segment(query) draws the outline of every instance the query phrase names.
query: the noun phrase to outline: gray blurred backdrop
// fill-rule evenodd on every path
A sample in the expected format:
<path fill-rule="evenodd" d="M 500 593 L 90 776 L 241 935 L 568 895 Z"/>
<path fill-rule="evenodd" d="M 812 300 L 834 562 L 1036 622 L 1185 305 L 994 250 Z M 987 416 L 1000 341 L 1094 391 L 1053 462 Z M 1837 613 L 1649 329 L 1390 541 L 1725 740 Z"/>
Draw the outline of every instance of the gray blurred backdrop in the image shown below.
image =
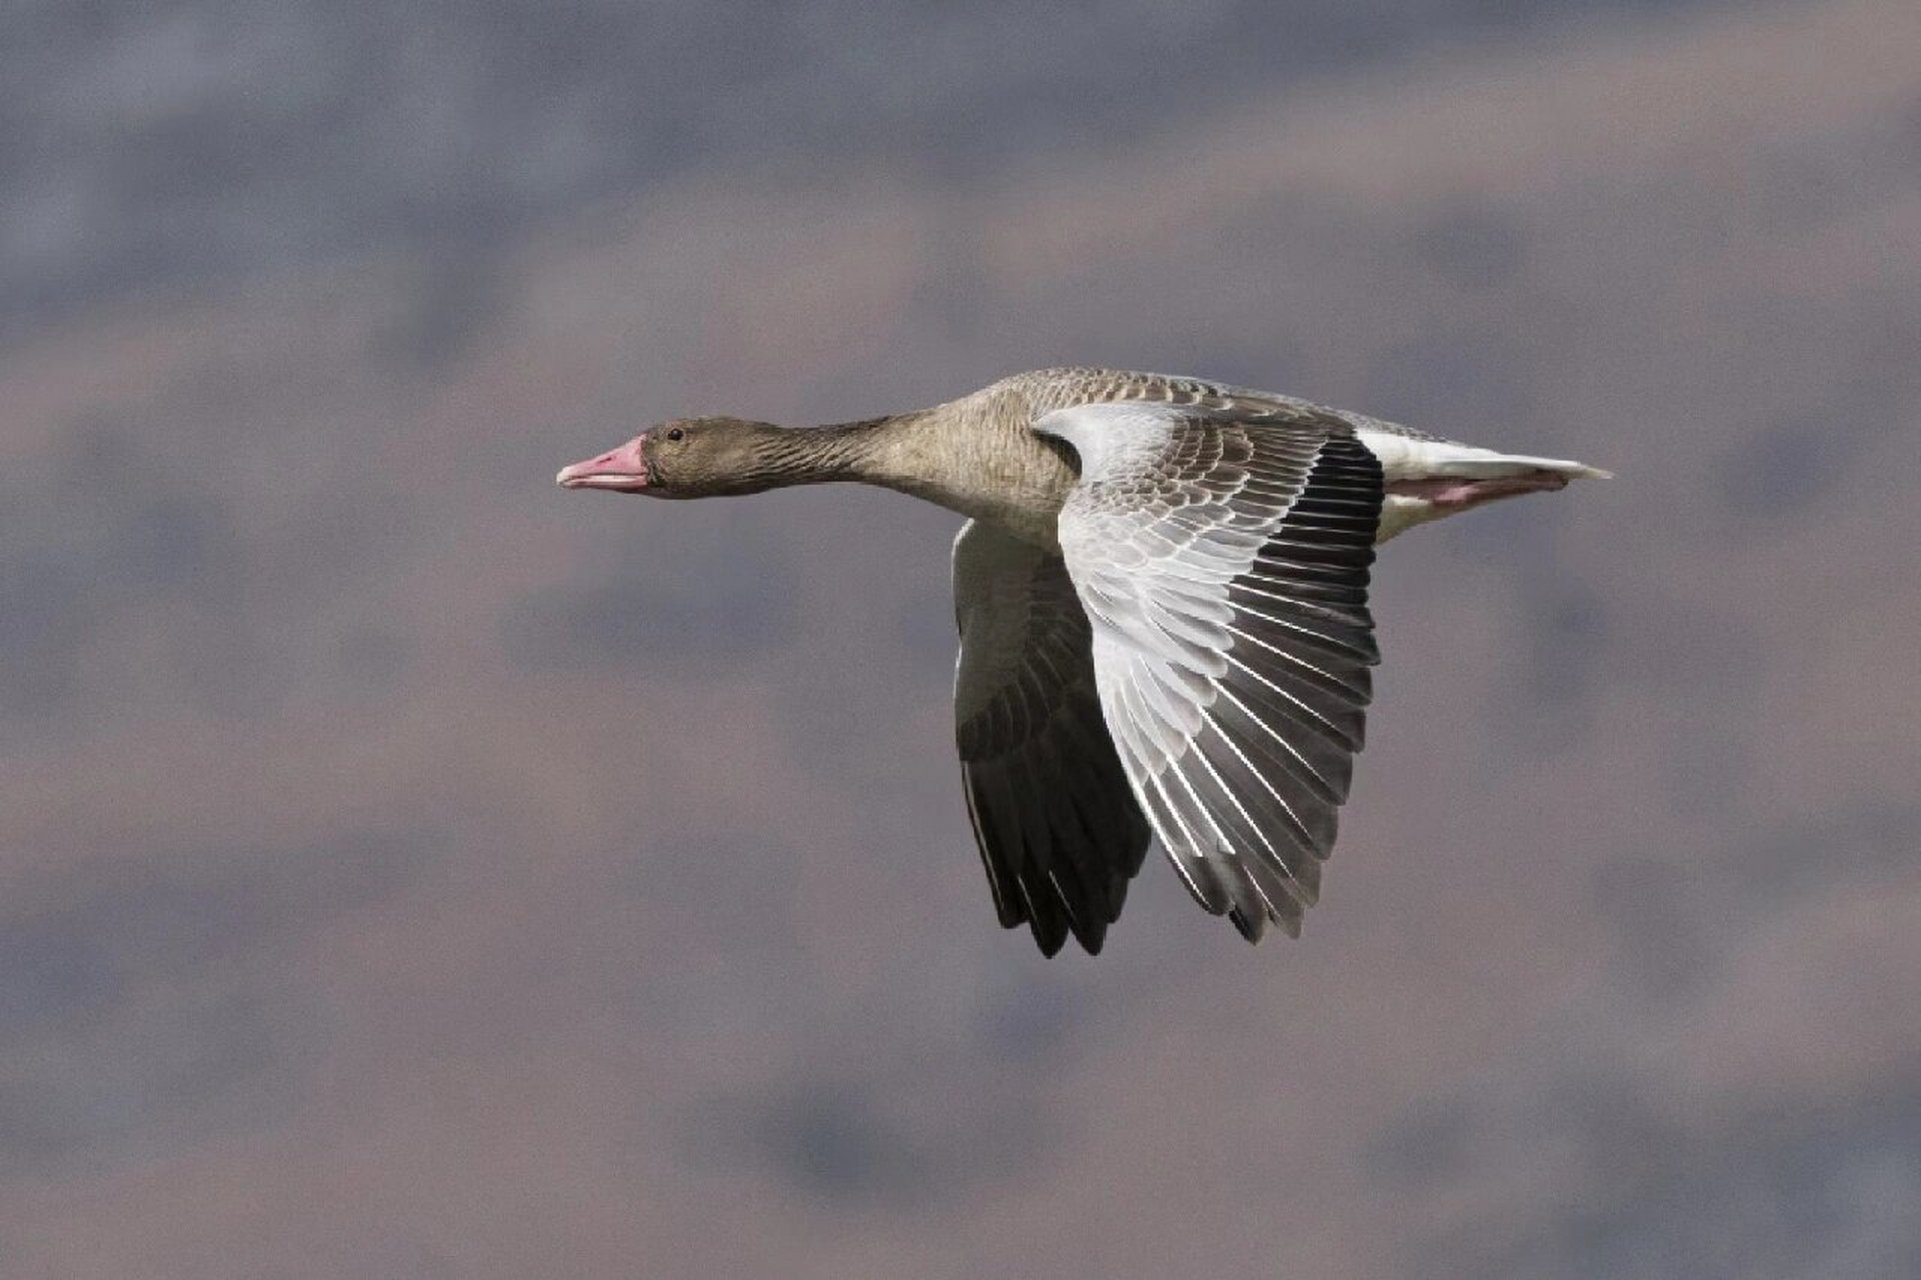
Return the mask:
<path fill-rule="evenodd" d="M 1913 516 L 1921 406 L 1921 7 L 1908 0 L 1284 0 L 754 4 L 13 1 L 0 10 L 0 1273 L 10 1277 L 1884 1277 L 1921 1275 L 1921 560 Z M 1483 443 L 1612 466 L 1621 479 L 1489 509 L 1394 543 L 1375 579 L 1386 664 L 1341 846 L 1303 940 L 1248 948 L 1151 861 L 1104 956 L 1046 960 L 994 924 L 951 753 L 950 515 L 891 494 L 822 489 L 682 507 L 555 491 L 554 468 L 681 412 L 832 421 L 936 402 L 1023 367 L 1084 361 L 1189 373 L 1289 391 Z"/>

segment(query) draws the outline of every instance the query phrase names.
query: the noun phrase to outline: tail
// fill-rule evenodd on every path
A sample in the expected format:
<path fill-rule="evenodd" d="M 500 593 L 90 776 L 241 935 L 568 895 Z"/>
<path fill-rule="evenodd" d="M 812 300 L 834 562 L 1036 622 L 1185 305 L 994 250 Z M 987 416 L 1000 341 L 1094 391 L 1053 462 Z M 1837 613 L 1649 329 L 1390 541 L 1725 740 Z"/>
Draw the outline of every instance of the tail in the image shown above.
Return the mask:
<path fill-rule="evenodd" d="M 1451 444 L 1445 447 L 1453 453 L 1435 458 L 1433 468 L 1427 473 L 1433 477 L 1500 478 L 1544 472 L 1570 479 L 1613 479 L 1612 472 L 1575 461 L 1522 455 L 1511 455 L 1469 446 Z"/>
<path fill-rule="evenodd" d="M 1416 524 L 1475 507 L 1497 499 L 1561 489 L 1572 479 L 1609 479 L 1611 472 L 1569 460 L 1508 454 L 1449 441 L 1417 438 L 1369 430 L 1358 430 L 1363 443 L 1380 458 L 1386 490 L 1376 540 L 1381 543 Z"/>
<path fill-rule="evenodd" d="M 1445 440 L 1426 439 L 1361 429 L 1356 435 L 1380 460 L 1386 482 L 1450 479 L 1495 479 L 1543 473 L 1572 479 L 1610 479 L 1613 473 L 1575 461 L 1505 453 Z"/>

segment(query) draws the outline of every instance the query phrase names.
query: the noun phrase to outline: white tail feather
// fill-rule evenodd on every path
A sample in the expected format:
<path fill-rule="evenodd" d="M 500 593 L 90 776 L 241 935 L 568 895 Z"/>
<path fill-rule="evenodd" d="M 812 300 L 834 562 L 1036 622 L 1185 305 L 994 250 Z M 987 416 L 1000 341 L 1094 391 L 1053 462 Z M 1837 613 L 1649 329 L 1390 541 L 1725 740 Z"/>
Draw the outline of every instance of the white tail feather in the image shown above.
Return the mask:
<path fill-rule="evenodd" d="M 1426 440 L 1363 429 L 1356 431 L 1362 443 L 1381 460 L 1385 481 L 1449 478 L 1490 479 L 1542 470 L 1572 478 L 1609 479 L 1612 473 L 1574 461 L 1504 453 L 1449 441 Z"/>

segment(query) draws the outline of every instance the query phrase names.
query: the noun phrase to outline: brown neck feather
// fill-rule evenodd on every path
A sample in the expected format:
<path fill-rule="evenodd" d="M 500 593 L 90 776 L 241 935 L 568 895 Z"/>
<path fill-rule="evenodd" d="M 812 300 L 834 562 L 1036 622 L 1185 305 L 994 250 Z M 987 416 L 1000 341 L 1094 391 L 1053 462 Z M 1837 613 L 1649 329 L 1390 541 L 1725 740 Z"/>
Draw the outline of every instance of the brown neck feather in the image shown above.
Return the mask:
<path fill-rule="evenodd" d="M 813 427 L 795 428 L 769 428 L 757 451 L 755 472 L 768 488 L 841 481 L 890 482 L 886 469 L 890 440 L 920 414 L 903 414 Z"/>

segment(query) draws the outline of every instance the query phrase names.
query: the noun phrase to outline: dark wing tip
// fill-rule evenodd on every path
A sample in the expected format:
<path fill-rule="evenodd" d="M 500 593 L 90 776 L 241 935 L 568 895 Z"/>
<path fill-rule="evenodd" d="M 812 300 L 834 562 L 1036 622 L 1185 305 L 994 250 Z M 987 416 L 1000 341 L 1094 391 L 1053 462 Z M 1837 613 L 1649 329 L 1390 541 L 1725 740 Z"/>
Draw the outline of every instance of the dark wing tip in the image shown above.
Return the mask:
<path fill-rule="evenodd" d="M 1029 924 L 1032 935 L 1042 955 L 1048 958 L 1056 956 L 1062 949 L 1068 934 L 1067 926 L 1055 916 L 1037 915 Z"/>
<path fill-rule="evenodd" d="M 1070 916 L 1064 929 L 1044 933 L 1037 923 L 1030 926 L 1039 949 L 1044 957 L 1053 958 L 1065 948 L 1066 939 L 1071 936 L 1087 955 L 1094 956 L 1101 954 L 1104 943 L 1107 921 L 1084 923 L 1078 918 Z"/>

